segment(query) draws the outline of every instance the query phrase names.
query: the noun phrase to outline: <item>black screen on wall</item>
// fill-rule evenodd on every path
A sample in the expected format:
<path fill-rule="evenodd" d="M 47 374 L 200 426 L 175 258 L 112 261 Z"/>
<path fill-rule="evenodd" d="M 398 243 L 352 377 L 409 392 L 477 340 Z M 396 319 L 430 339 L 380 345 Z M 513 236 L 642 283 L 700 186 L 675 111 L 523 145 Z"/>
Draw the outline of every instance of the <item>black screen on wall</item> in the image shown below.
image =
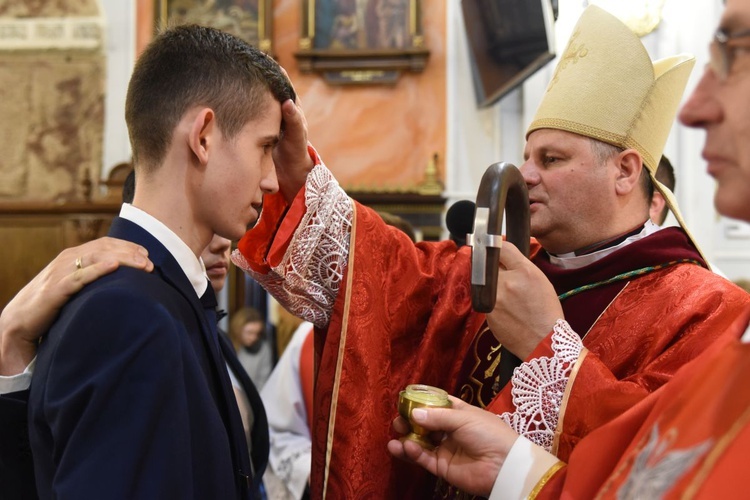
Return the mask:
<path fill-rule="evenodd" d="M 553 26 L 554 22 L 553 6 L 551 0 L 462 0 L 462 8 L 470 52 L 471 64 L 478 105 L 482 107 L 491 105 L 513 89 L 555 57 L 554 36 Z"/>

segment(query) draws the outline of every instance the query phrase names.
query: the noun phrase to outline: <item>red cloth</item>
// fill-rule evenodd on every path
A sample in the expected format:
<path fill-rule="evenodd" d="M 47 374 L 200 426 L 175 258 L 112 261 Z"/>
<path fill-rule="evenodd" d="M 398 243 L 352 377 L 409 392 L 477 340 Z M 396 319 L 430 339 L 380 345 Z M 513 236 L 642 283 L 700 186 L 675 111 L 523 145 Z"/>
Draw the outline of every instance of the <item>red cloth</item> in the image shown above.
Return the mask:
<path fill-rule="evenodd" d="M 463 361 L 492 364 L 492 343 L 479 344 L 477 334 L 484 322 L 484 315 L 471 311 L 470 248 L 457 249 L 451 241 L 415 244 L 400 230 L 386 225 L 374 211 L 355 203 L 349 260 L 328 328 L 324 331 L 316 329 L 315 344 L 317 375 L 314 395 L 311 491 L 313 498 L 432 498 L 434 478 L 420 468 L 392 459 L 385 446 L 392 436 L 391 423 L 397 412 L 398 392 L 410 383 L 423 383 L 441 387 L 457 395 L 470 381 Z M 657 336 L 653 325 L 684 326 L 685 322 L 713 317 L 712 309 L 725 310 L 716 295 L 734 296 L 739 288 L 715 283 L 721 279 L 694 264 L 683 264 L 658 273 L 675 277 L 663 283 L 691 283 L 693 290 L 666 290 L 654 274 L 632 280 L 629 287 L 653 298 L 642 320 L 626 323 L 617 321 L 619 313 L 630 314 L 638 307 L 631 301 L 615 301 L 609 324 L 590 334 L 597 342 L 603 371 L 611 361 L 616 369 L 614 377 L 640 377 L 624 365 L 635 360 L 646 365 L 683 336 L 696 340 L 696 347 L 680 347 L 680 354 L 644 378 L 625 385 L 639 388 L 636 400 L 665 381 L 680 364 L 701 351 L 712 338 L 712 333 L 693 326 Z M 282 221 L 287 206 L 276 196 L 266 196 L 262 221 L 238 245 L 253 269 L 262 273 L 279 262 L 305 209 L 298 204 L 303 195 L 298 196 Z M 568 299 L 593 322 L 612 299 L 601 300 L 607 292 L 614 298 L 625 283 L 617 283 Z M 577 275 L 588 284 L 597 264 L 563 275 Z M 480 391 L 494 378 L 491 370 L 481 367 Z M 674 242 L 688 241 L 680 230 L 665 230 Z M 619 253 L 607 258 L 633 269 Z M 615 342 L 606 338 L 612 329 L 624 332 Z M 638 347 L 645 341 L 625 332 L 644 332 L 646 349 Z M 698 308 L 694 314 L 679 305 L 681 300 Z M 683 245 L 679 254 L 696 254 L 692 247 Z M 613 354 L 624 347 L 625 354 Z M 708 297 L 702 304 L 698 297 Z M 545 258 L 542 251 L 536 260 Z"/>
<path fill-rule="evenodd" d="M 682 368 L 671 381 L 619 417 L 598 429 L 582 440 L 570 456 L 569 464 L 554 475 L 539 493 L 538 498 L 615 498 L 619 494 L 629 498 L 735 498 L 746 490 L 745 472 L 750 442 L 750 345 L 736 340 L 748 326 L 750 308 L 729 326 L 724 335 L 704 354 Z"/>
<path fill-rule="evenodd" d="M 750 304 L 746 293 L 729 282 L 694 265 L 686 264 L 668 267 L 631 281 L 601 314 L 591 329 L 577 331 L 585 334 L 583 345 L 589 350 L 566 389 L 567 404 L 561 409 L 554 451 L 563 462 L 581 438 L 629 408 L 670 379 L 679 368 L 707 349 Z M 498 413 L 514 410 L 508 385 L 487 409 Z M 552 355 L 550 336 L 531 355 L 529 359 Z M 570 312 L 570 304 L 563 301 L 566 318 L 576 321 L 577 315 Z M 580 310 L 584 302 L 580 301 L 575 308 Z M 580 295 L 596 294 L 594 290 Z"/>
<path fill-rule="evenodd" d="M 311 330 L 306 336 L 301 348 L 300 353 L 299 365 L 300 384 L 302 391 L 306 411 L 308 428 L 312 428 L 313 403 L 314 385 L 314 336 Z"/>

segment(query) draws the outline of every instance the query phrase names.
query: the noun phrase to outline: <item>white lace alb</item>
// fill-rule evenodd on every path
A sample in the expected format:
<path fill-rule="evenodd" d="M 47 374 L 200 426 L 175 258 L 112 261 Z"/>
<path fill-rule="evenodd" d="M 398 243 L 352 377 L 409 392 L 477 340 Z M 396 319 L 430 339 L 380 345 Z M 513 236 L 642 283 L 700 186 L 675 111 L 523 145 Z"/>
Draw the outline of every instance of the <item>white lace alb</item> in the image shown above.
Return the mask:
<path fill-rule="evenodd" d="M 353 203 L 324 164 L 314 166 L 307 178 L 305 189 L 306 212 L 295 232 L 287 250 L 280 263 L 267 274 L 255 273 L 237 249 L 232 255 L 233 262 L 254 278 L 289 312 L 312 323 L 317 327 L 324 328 L 330 320 L 332 309 L 340 287 L 349 252 L 349 239 L 353 215 Z"/>
<path fill-rule="evenodd" d="M 579 357 L 583 348 L 582 340 L 570 327 L 566 321 L 559 319 L 553 327 L 552 342 L 553 356 L 536 358 L 524 363 L 515 369 L 511 382 L 511 392 L 516 412 L 504 412 L 500 416 L 514 431 L 547 450 L 551 450 L 559 418 L 560 407 L 572 369 Z"/>

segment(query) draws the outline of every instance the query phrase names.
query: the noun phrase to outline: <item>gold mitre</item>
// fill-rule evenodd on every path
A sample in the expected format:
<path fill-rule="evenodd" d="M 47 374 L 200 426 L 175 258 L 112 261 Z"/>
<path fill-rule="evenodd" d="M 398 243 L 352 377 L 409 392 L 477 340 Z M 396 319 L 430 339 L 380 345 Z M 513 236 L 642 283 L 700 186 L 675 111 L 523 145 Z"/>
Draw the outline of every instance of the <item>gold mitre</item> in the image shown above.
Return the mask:
<path fill-rule="evenodd" d="M 537 129 L 548 128 L 563 130 L 589 137 L 623 148 L 633 148 L 640 153 L 656 189 L 663 194 L 668 206 L 697 248 L 697 244 L 687 228 L 672 192 L 655 178 L 655 173 L 695 60 L 692 55 L 682 54 L 652 62 L 640 39 L 625 24 L 601 8 L 591 5 L 583 12 L 561 57 L 535 116 L 527 131 L 526 137 Z"/>

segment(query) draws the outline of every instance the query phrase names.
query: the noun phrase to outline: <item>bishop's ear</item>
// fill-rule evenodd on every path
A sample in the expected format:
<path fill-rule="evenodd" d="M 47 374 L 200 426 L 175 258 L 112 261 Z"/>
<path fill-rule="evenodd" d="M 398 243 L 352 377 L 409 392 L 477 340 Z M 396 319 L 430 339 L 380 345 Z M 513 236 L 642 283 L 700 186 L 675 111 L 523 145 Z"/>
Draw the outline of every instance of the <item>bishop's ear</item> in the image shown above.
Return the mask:
<path fill-rule="evenodd" d="M 634 149 L 626 149 L 617 156 L 617 162 L 618 172 L 615 186 L 617 194 L 624 195 L 629 193 L 636 189 L 640 181 L 641 173 L 645 167 L 639 153 Z"/>

